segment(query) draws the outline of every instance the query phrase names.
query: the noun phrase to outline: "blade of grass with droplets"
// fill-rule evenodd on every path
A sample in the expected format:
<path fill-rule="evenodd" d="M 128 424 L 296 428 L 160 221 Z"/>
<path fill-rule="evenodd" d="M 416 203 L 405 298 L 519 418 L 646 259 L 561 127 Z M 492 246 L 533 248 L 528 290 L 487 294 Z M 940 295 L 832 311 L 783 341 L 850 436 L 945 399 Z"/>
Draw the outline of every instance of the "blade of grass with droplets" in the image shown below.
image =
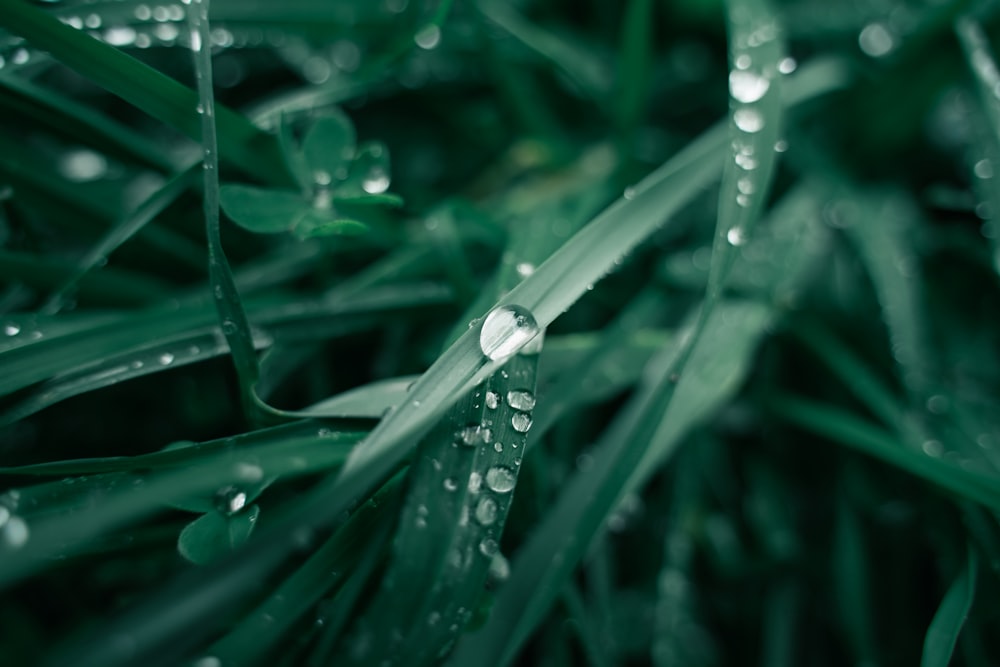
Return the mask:
<path fill-rule="evenodd" d="M 987 142 L 985 162 L 978 162 L 973 172 L 974 180 L 982 187 L 994 217 L 1000 209 L 1000 189 L 993 184 L 994 173 L 1000 170 L 1000 99 L 997 94 L 1000 90 L 1000 72 L 986 35 L 978 22 L 968 17 L 963 17 L 956 22 L 955 29 L 963 50 L 977 83 L 979 101 L 987 119 L 991 132 Z M 988 236 L 992 246 L 992 256 L 995 271 L 1000 275 L 1000 234 L 994 233 Z"/>
<path fill-rule="evenodd" d="M 704 354 L 699 360 L 711 359 L 711 364 L 689 365 L 703 339 L 702 333 L 724 324 L 721 314 L 713 314 L 733 257 L 731 247 L 742 245 L 759 215 L 774 167 L 773 151 L 780 122 L 781 99 L 776 78 L 780 76 L 778 64 L 783 55 L 775 17 L 765 2 L 736 2 L 730 5 L 730 42 L 735 68 L 729 84 L 733 102 L 732 126 L 734 158 L 749 157 L 755 162 L 728 163 L 724 172 L 708 290 L 691 331 L 650 366 L 656 369 L 645 391 L 638 393 L 603 436 L 593 466 L 575 477 L 529 541 L 518 554 L 509 583 L 499 592 L 491 617 L 480 631 L 464 638 L 453 659 L 456 665 L 509 664 L 545 614 L 618 500 L 630 486 L 630 479 L 641 480 L 641 475 L 655 466 L 647 463 L 644 471 L 636 475 L 636 466 L 670 455 L 671 446 L 690 424 L 680 428 L 664 418 L 677 392 L 679 374 L 699 378 L 697 371 L 720 367 L 731 377 L 739 377 L 727 366 L 746 362 L 747 348 L 736 347 L 736 355 Z M 755 341 L 767 319 L 765 308 L 750 306 L 744 320 L 749 340 Z M 705 386 L 691 400 L 698 402 L 722 388 L 721 395 L 726 396 L 727 384 Z M 763 29 L 769 31 L 765 39 L 750 40 Z M 753 125 L 747 125 L 739 112 L 753 116 Z M 753 187 L 740 187 L 744 177 L 753 181 Z"/>
<path fill-rule="evenodd" d="M 823 436 L 839 444 L 851 447 L 949 491 L 959 497 L 981 503 L 1000 512 L 1000 477 L 966 470 L 929 456 L 910 445 L 905 447 L 896 436 L 862 420 L 844 410 L 789 396 L 781 396 L 768 400 L 768 406 L 777 416 L 803 429 Z"/>
<path fill-rule="evenodd" d="M 401 476 L 396 475 L 359 509 L 289 577 L 229 632 L 206 649 L 205 654 L 219 659 L 223 665 L 242 665 L 261 664 L 289 630 L 293 627 L 332 589 L 340 585 L 363 557 L 376 559 L 389 534 L 391 525 L 390 517 L 397 509 L 396 504 L 402 492 Z"/>
<path fill-rule="evenodd" d="M 208 20 L 209 0 L 183 0 L 189 7 L 187 12 L 198 92 L 198 111 L 201 121 L 201 139 L 203 150 L 203 207 L 208 248 L 208 273 L 222 332 L 227 342 L 239 383 L 241 400 L 246 418 L 253 423 L 261 421 L 264 413 L 255 397 L 255 386 L 259 378 L 259 368 L 253 336 L 245 309 L 226 257 L 221 239 L 218 164 L 219 160 L 216 124 L 216 109 L 213 82 L 210 29 Z"/>
<path fill-rule="evenodd" d="M 146 112 L 196 139 L 201 136 L 201 121 L 196 111 L 198 97 L 195 92 L 136 59 L 67 25 L 40 9 L 20 0 L 0 3 L 0 23 L 9 31 L 22 37 L 35 46 L 46 51 L 84 76 Z M 219 106 L 220 147 L 223 158 L 267 182 L 289 186 L 294 183 L 274 138 L 262 132 L 239 114 Z"/>
<path fill-rule="evenodd" d="M 969 546 L 968 551 L 967 563 L 947 591 L 931 622 L 925 637 L 921 667 L 947 667 L 950 663 L 959 635 L 972 607 L 976 591 L 978 571 L 978 558 L 974 549 Z"/>
<path fill-rule="evenodd" d="M 888 331 L 892 351 L 899 368 L 902 385 L 916 405 L 923 405 L 929 395 L 936 359 L 929 342 L 922 282 L 920 276 L 921 268 L 913 247 L 917 211 L 913 205 L 899 193 L 867 196 L 857 192 L 846 195 L 842 209 L 837 212 L 843 215 L 847 234 L 857 246 L 873 283 Z"/>

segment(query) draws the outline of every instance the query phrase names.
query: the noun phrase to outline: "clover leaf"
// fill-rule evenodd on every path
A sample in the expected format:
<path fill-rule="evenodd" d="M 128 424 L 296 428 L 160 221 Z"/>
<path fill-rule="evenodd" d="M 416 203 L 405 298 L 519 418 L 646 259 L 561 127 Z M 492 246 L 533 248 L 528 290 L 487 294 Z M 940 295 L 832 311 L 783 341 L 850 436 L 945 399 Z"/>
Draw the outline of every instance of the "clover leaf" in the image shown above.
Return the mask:
<path fill-rule="evenodd" d="M 328 235 L 357 235 L 367 231 L 365 208 L 371 206 L 400 206 L 402 198 L 387 192 L 390 182 L 389 150 L 380 142 L 368 142 L 358 145 L 354 128 L 349 118 L 340 110 L 334 110 L 314 121 L 299 146 L 287 146 L 289 163 L 298 166 L 301 192 L 236 184 L 224 184 L 220 190 L 220 204 L 227 216 L 237 224 L 255 233 L 275 233 L 290 232 L 300 238 Z"/>

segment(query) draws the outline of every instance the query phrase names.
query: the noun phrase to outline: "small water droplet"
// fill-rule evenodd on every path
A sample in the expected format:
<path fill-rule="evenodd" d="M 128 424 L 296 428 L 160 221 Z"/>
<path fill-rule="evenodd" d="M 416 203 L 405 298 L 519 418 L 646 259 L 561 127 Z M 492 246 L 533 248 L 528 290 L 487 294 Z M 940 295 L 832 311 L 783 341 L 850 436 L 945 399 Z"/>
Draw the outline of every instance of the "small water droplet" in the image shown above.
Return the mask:
<path fill-rule="evenodd" d="M 508 493 L 513 489 L 516 483 L 516 476 L 511 469 L 503 466 L 493 466 L 487 470 L 485 481 L 488 487 L 493 491 L 497 493 Z"/>
<path fill-rule="evenodd" d="M 484 355 L 494 361 L 503 361 L 516 353 L 540 333 L 538 325 L 530 311 L 517 305 L 499 306 L 488 314 L 483 323 L 480 332 L 480 346 Z"/>
<path fill-rule="evenodd" d="M 748 195 L 755 193 L 755 185 L 752 179 L 747 177 L 744 177 L 737 180 L 737 188 L 740 193 Z"/>
<path fill-rule="evenodd" d="M 859 35 L 859 45 L 862 51 L 867 55 L 875 58 L 882 57 L 890 53 L 896 47 L 894 35 L 887 26 L 878 22 L 873 22 L 864 27 Z"/>
<path fill-rule="evenodd" d="M 132 28 L 128 26 L 117 26 L 109 28 L 103 33 L 102 38 L 104 42 L 110 45 L 119 47 L 133 44 L 137 35 L 136 31 Z"/>
<path fill-rule="evenodd" d="M 14 323 L 8 323 L 4 325 L 4 334 L 7 336 L 15 336 L 19 334 L 21 330 L 20 326 Z"/>
<path fill-rule="evenodd" d="M 533 274 L 535 270 L 535 266 L 533 264 L 526 262 L 522 262 L 517 264 L 515 268 L 517 273 L 521 278 L 525 278 Z"/>
<path fill-rule="evenodd" d="M 381 168 L 375 168 L 368 173 L 362 183 L 362 187 L 368 194 L 378 194 L 386 192 L 390 185 L 390 179 L 388 174 Z"/>
<path fill-rule="evenodd" d="M 741 54 L 735 59 L 734 63 L 735 67 L 739 70 L 744 70 L 749 69 L 752 63 L 752 59 L 750 55 L 746 54 Z"/>
<path fill-rule="evenodd" d="M 744 103 L 750 103 L 758 101 L 767 93 L 770 86 L 770 81 L 765 77 L 748 71 L 734 70 L 730 73 L 729 80 L 730 92 L 733 98 L 738 101 Z"/>
<path fill-rule="evenodd" d="M 994 173 L 992 164 L 988 159 L 983 159 L 976 162 L 973 169 L 976 177 L 984 180 L 993 178 Z"/>
<path fill-rule="evenodd" d="M 482 483 L 482 477 L 480 473 L 476 471 L 470 473 L 468 485 L 469 492 L 474 494 L 478 493 L 481 487 Z"/>
<path fill-rule="evenodd" d="M 451 492 L 455 491 L 458 485 L 454 478 L 448 477 L 443 482 L 443 486 L 446 491 Z"/>
<path fill-rule="evenodd" d="M 190 47 L 192 51 L 197 52 L 201 51 L 202 46 L 202 42 L 201 35 L 198 31 L 192 31 L 190 35 Z"/>
<path fill-rule="evenodd" d="M 10 515 L 0 528 L 0 539 L 9 549 L 17 549 L 23 546 L 28 540 L 30 536 L 30 531 L 26 522 L 20 517 L 14 515 Z"/>
<path fill-rule="evenodd" d="M 241 480 L 250 483 L 258 482 L 263 479 L 264 474 L 261 466 L 255 463 L 247 462 L 237 462 L 234 467 L 234 472 L 236 477 Z"/>
<path fill-rule="evenodd" d="M 794 58 L 790 57 L 784 57 L 778 64 L 778 71 L 783 74 L 790 74 L 796 70 L 797 66 L 797 62 Z"/>
<path fill-rule="evenodd" d="M 517 412 L 512 415 L 511 422 L 513 429 L 520 433 L 527 433 L 532 424 L 532 418 L 528 414 L 521 412 Z"/>
<path fill-rule="evenodd" d="M 203 656 L 192 663 L 192 667 L 222 667 L 222 663 L 220 659 L 214 656 Z"/>
<path fill-rule="evenodd" d="M 754 108 L 742 108 L 736 110 L 733 115 L 733 119 L 736 126 L 742 131 L 749 133 L 755 133 L 761 130 L 764 126 L 764 119 L 762 114 Z"/>
<path fill-rule="evenodd" d="M 247 500 L 247 494 L 238 488 L 233 486 L 229 486 L 221 489 L 216 493 L 215 506 L 222 514 L 231 515 L 239 511 L 245 507 Z"/>
<path fill-rule="evenodd" d="M 488 443 L 492 441 L 492 430 L 480 424 L 476 424 L 468 426 L 458 433 L 458 438 L 461 443 L 467 446 L 476 446 L 483 443 Z"/>
<path fill-rule="evenodd" d="M 426 26 L 416 33 L 414 40 L 417 46 L 426 50 L 432 50 L 438 46 L 441 40 L 441 33 L 440 28 L 436 25 L 432 24 Z"/>
<path fill-rule="evenodd" d="M 933 439 L 925 441 L 922 445 L 923 452 L 928 456 L 935 458 L 940 458 L 945 451 L 941 442 Z"/>
<path fill-rule="evenodd" d="M 730 245 L 738 247 L 743 245 L 746 241 L 746 237 L 743 228 L 736 226 L 729 229 L 726 236 L 727 241 Z"/>
<path fill-rule="evenodd" d="M 428 614 L 427 620 L 427 624 L 431 626 L 436 625 L 440 621 L 441 615 L 438 611 L 433 611 Z"/>
<path fill-rule="evenodd" d="M 777 141 L 774 146 L 774 151 L 778 153 L 782 153 L 788 151 L 788 142 L 782 139 Z"/>
<path fill-rule="evenodd" d="M 225 319 L 222 324 L 222 330 L 224 334 L 228 335 L 232 335 L 236 333 L 238 328 L 234 320 L 229 319 Z"/>
<path fill-rule="evenodd" d="M 734 157 L 735 163 L 741 168 L 748 171 L 754 170 L 758 165 L 757 159 L 753 156 L 752 151 L 748 152 L 740 151 Z"/>
<path fill-rule="evenodd" d="M 516 410 L 527 412 L 532 410 L 535 406 L 535 397 L 530 391 L 519 390 L 515 391 L 509 391 L 507 395 L 507 403 Z"/>
<path fill-rule="evenodd" d="M 633 186 L 627 186 L 623 192 L 623 198 L 627 200 L 633 200 L 637 193 L 637 189 Z"/>
<path fill-rule="evenodd" d="M 484 538 L 479 545 L 479 550 L 483 555 L 491 558 L 498 553 L 499 549 L 497 542 L 491 538 Z"/>
<path fill-rule="evenodd" d="M 107 162 L 104 156 L 90 149 L 79 149 L 66 152 L 61 158 L 59 164 L 60 173 L 68 180 L 78 183 L 92 182 L 105 176 L 108 168 Z"/>
<path fill-rule="evenodd" d="M 93 13 L 86 16 L 84 20 L 84 25 L 88 28 L 95 29 L 100 27 L 102 23 L 102 19 L 101 16 L 95 13 Z"/>
<path fill-rule="evenodd" d="M 490 526 L 495 522 L 498 514 L 498 506 L 495 500 L 490 497 L 483 497 L 477 505 L 474 512 L 474 516 L 477 521 L 484 526 Z"/>
<path fill-rule="evenodd" d="M 497 453 L 501 453 L 503 450 L 503 444 L 499 441 L 494 444 L 494 449 Z"/>
<path fill-rule="evenodd" d="M 494 581 L 501 582 L 507 580 L 510 574 L 510 564 L 501 552 L 497 551 L 492 558 L 489 569 L 489 575 Z"/>
<path fill-rule="evenodd" d="M 169 353 L 162 353 L 158 358 L 158 362 L 162 365 L 166 366 L 172 364 L 175 358 L 173 354 Z"/>
<path fill-rule="evenodd" d="M 499 394 L 492 391 L 488 391 L 485 396 L 485 403 L 487 408 L 492 410 L 497 408 L 499 404 Z M 12 333 L 7 335 L 13 335 Z"/>

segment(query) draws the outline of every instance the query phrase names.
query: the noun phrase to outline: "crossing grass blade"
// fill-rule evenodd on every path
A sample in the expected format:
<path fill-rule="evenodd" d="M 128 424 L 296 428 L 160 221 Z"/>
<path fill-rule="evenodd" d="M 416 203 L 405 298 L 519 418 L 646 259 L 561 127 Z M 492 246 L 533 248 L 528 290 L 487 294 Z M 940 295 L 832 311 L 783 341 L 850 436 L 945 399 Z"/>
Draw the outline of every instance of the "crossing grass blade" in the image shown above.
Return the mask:
<path fill-rule="evenodd" d="M 921 663 L 921 667 L 946 667 L 951 661 L 959 635 L 973 605 L 976 590 L 978 574 L 978 558 L 974 550 L 969 549 L 966 565 L 953 581 L 932 620 L 924 641 L 924 649 Z"/>

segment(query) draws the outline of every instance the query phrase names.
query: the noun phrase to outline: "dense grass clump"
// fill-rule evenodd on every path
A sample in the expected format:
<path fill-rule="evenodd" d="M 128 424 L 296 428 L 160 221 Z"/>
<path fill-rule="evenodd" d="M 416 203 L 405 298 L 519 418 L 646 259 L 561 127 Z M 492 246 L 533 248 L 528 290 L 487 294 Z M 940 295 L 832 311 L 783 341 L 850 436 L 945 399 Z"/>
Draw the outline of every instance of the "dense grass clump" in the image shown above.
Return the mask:
<path fill-rule="evenodd" d="M 642 0 L 180 0 L 0 0 L 0 661 L 5 665 L 297 665 L 890 666 L 998 665 L 1000 543 L 1000 170 L 1000 10 L 990 1 Z"/>

